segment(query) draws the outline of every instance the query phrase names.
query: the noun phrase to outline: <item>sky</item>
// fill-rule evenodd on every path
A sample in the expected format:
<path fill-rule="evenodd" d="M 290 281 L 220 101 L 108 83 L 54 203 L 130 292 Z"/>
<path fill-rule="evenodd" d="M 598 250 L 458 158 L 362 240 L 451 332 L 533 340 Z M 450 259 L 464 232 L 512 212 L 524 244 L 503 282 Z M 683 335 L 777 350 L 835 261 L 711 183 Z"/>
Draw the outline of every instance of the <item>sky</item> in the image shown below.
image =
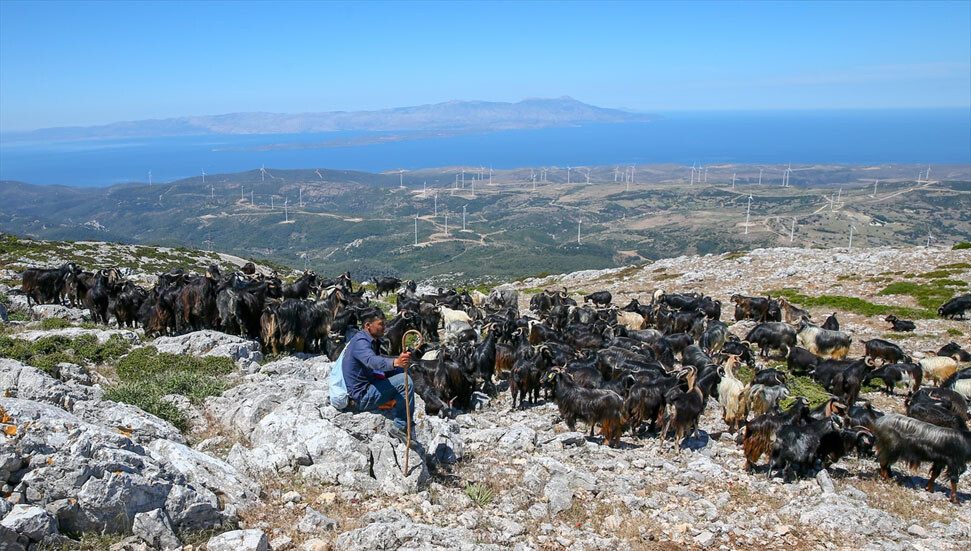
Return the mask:
<path fill-rule="evenodd" d="M 594 105 L 644 111 L 971 107 L 971 2 L 718 2 L 646 3 L 312 2 L 69 2 L 0 0 L 0 133 L 58 126 L 85 126 L 119 121 L 256 111 L 299 112 L 378 109 L 455 100 L 519 101 L 524 98 L 569 96 Z"/>

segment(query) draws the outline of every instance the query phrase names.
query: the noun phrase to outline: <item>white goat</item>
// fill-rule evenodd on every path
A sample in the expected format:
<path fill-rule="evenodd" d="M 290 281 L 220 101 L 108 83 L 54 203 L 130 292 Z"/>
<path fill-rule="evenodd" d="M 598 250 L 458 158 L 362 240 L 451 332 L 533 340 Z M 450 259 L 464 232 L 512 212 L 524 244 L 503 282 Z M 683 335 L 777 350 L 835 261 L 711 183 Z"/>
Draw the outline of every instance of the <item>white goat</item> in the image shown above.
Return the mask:
<path fill-rule="evenodd" d="M 730 432 L 735 433 L 741 425 L 745 423 L 747 415 L 747 404 L 742 396 L 746 386 L 734 374 L 734 368 L 739 356 L 733 355 L 728 358 L 725 366 L 719 369 L 724 373 L 718 385 L 719 402 L 723 408 L 723 416 Z"/>

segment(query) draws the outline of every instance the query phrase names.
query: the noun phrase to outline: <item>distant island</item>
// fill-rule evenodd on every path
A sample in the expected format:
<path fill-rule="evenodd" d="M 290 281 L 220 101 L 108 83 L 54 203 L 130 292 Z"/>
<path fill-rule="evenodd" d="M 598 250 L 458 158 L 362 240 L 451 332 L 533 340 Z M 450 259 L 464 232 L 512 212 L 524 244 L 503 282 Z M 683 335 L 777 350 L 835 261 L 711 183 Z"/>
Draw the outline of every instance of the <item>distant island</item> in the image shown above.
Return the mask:
<path fill-rule="evenodd" d="M 342 131 L 383 132 L 393 131 L 408 132 L 437 132 L 452 135 L 503 130 L 532 129 L 571 126 L 581 124 L 646 122 L 661 119 L 660 115 L 637 113 L 589 105 L 569 97 L 551 99 L 528 98 L 516 103 L 476 101 L 451 101 L 442 103 L 368 111 L 342 111 L 294 114 L 257 112 L 119 122 L 99 126 L 46 128 L 32 131 L 4 133 L 3 138 L 9 140 L 68 140 L 134 138 L 201 135 L 290 134 Z"/>

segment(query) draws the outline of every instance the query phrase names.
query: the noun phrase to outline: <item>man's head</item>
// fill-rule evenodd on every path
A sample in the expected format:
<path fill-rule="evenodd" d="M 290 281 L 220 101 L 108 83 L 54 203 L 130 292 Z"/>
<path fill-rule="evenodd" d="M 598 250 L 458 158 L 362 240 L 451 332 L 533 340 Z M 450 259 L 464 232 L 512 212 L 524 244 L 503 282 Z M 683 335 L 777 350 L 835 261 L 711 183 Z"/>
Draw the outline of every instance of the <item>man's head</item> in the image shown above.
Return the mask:
<path fill-rule="evenodd" d="M 374 308 L 362 314 L 361 319 L 364 330 L 373 338 L 379 338 L 383 336 L 385 331 L 385 317 L 383 311 L 379 308 Z"/>

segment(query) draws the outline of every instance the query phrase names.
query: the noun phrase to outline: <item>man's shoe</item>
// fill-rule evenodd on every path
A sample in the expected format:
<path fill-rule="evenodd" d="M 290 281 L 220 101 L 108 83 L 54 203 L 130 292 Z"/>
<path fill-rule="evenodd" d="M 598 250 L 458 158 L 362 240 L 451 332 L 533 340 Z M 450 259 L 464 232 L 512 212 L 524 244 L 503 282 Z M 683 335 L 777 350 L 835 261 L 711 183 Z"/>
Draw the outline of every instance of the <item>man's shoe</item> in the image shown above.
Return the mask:
<path fill-rule="evenodd" d="M 407 445 L 407 435 L 405 430 L 397 428 L 396 426 L 392 424 L 389 427 L 387 431 L 388 435 L 396 439 L 403 444 Z M 415 441 L 412 439 L 412 446 L 415 446 Z"/>

